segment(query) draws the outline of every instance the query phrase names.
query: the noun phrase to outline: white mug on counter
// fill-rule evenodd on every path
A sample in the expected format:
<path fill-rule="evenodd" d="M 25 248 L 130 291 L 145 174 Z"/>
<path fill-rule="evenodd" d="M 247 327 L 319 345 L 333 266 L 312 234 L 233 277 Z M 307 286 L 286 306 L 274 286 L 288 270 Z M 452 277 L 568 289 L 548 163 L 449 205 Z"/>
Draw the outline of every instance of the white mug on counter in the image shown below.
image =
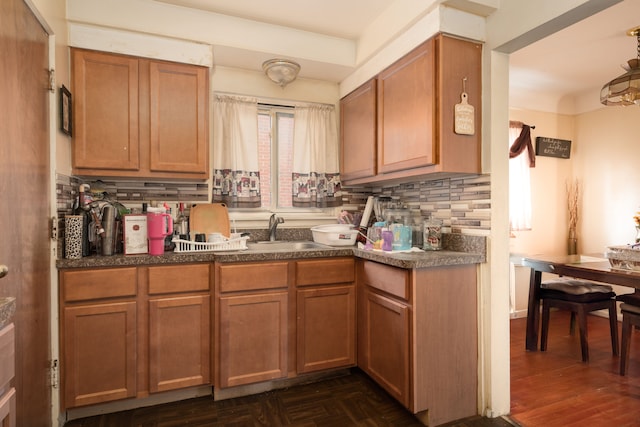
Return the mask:
<path fill-rule="evenodd" d="M 210 243 L 219 243 L 224 241 L 224 238 L 222 234 L 217 232 L 215 233 L 209 233 L 207 236 L 207 242 Z"/>

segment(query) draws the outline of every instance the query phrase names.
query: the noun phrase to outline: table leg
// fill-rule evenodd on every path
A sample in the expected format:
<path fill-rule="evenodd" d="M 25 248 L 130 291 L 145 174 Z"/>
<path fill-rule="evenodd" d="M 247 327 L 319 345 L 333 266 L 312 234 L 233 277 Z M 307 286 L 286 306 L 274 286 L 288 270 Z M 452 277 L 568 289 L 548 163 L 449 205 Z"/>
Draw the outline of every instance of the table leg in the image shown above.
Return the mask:
<path fill-rule="evenodd" d="M 528 302 L 527 320 L 526 329 L 526 350 L 533 351 L 537 351 L 538 347 L 539 324 L 540 312 L 540 294 L 541 272 L 531 268 Z"/>

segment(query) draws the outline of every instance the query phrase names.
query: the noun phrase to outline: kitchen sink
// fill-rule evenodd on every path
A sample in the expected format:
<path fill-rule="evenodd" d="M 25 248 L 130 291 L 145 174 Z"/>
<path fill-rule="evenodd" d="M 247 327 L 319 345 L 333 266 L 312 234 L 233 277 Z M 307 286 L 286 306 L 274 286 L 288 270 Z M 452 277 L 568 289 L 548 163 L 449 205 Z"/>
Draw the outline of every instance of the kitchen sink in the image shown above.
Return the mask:
<path fill-rule="evenodd" d="M 247 244 L 249 249 L 254 250 L 270 251 L 279 250 L 297 251 L 301 250 L 314 249 L 330 248 L 329 246 L 311 241 L 261 241 L 259 242 L 251 242 Z"/>

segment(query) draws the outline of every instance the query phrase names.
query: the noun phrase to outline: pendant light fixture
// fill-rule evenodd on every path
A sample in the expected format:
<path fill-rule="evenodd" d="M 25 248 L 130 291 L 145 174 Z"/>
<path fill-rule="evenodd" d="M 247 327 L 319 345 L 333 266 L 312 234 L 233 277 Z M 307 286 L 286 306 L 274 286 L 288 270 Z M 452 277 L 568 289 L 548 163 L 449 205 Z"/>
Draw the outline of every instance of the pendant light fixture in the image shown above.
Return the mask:
<path fill-rule="evenodd" d="M 284 59 L 273 59 L 264 62 L 262 65 L 263 70 L 268 77 L 283 88 L 288 84 L 295 80 L 301 68 L 299 64 L 293 61 Z"/>
<path fill-rule="evenodd" d="M 640 105 L 640 27 L 636 27 L 627 31 L 627 36 L 635 36 L 637 39 L 637 57 L 628 61 L 628 66 L 623 66 L 627 72 L 605 84 L 601 90 L 600 99 L 601 103 L 607 106 L 617 106 Z"/>

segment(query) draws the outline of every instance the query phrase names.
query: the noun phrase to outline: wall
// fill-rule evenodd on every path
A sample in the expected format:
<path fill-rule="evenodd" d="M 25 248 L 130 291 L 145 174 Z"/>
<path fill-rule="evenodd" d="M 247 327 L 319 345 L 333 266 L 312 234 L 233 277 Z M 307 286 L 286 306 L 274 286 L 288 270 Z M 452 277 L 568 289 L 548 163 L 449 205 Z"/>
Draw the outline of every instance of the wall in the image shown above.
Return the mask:
<path fill-rule="evenodd" d="M 512 253 L 537 253 L 566 254 L 567 218 L 565 182 L 574 178 L 579 179 L 582 194 L 580 216 L 578 226 L 578 253 L 603 253 L 607 246 L 633 243 L 635 236 L 634 214 L 640 209 L 640 193 L 634 184 L 640 180 L 640 170 L 633 160 L 640 157 L 640 144 L 638 144 L 637 125 L 640 115 L 640 107 L 603 107 L 594 111 L 574 116 L 519 110 L 510 110 L 510 119 L 536 125 L 536 129 L 532 131 L 532 141 L 537 135 L 572 140 L 571 158 L 567 160 L 538 156 L 535 168 L 531 170 L 533 198 L 533 231 L 514 232 L 516 237 L 511 240 L 510 249 Z"/>
<path fill-rule="evenodd" d="M 539 136 L 570 140 L 572 144 L 570 159 L 562 159 L 550 157 L 536 156 L 536 168 L 530 168 L 532 192 L 532 231 L 514 231 L 510 243 L 510 253 L 530 253 L 561 254 L 566 253 L 568 216 L 567 214 L 566 183 L 574 179 L 573 164 L 585 142 L 574 137 L 574 125 L 575 119 L 571 116 L 532 111 L 518 110 L 510 110 L 510 120 L 520 121 L 531 126 L 535 125 L 531 132 L 532 142 L 535 150 L 535 138 Z"/>
<path fill-rule="evenodd" d="M 583 214 L 578 226 L 580 241 L 579 250 L 586 253 L 603 252 L 607 246 L 633 243 L 635 238 L 634 215 L 640 208 L 640 191 L 637 186 L 640 181 L 640 170 L 635 159 L 640 159 L 640 146 L 638 136 L 638 123 L 640 119 L 640 106 L 631 107 L 605 107 L 576 117 L 576 139 L 582 143 L 576 153 L 574 168 L 576 175 L 581 177 L 583 184 Z"/>
<path fill-rule="evenodd" d="M 580 181 L 582 195 L 580 216 L 578 226 L 578 253 L 603 253 L 607 246 L 633 243 L 635 236 L 634 214 L 640 209 L 640 193 L 634 184 L 640 180 L 640 170 L 633 160 L 640 157 L 640 146 L 637 142 L 637 125 L 640 115 L 640 107 L 603 107 L 592 112 L 571 116 L 520 110 L 510 110 L 510 119 L 536 125 L 536 129 L 532 131 L 532 141 L 537 135 L 572 140 L 571 158 L 567 160 L 538 156 L 535 168 L 531 170 L 533 198 L 533 230 L 514 232 L 516 237 L 511 240 L 510 249 L 512 253 L 542 253 L 559 254 L 566 253 L 567 219 L 565 183 L 574 177 Z"/>
<path fill-rule="evenodd" d="M 633 160 L 640 157 L 640 146 L 637 142 L 637 124 L 640 117 L 640 107 L 603 107 L 594 111 L 574 116 L 521 110 L 510 110 L 510 119 L 537 126 L 532 132 L 532 141 L 537 135 L 572 140 L 571 158 L 568 160 L 537 156 L 535 169 L 531 169 L 532 199 L 532 231 L 516 231 L 510 242 L 510 252 L 517 254 L 564 254 L 567 250 L 567 203 L 565 185 L 567 180 L 578 179 L 581 186 L 581 195 L 578 228 L 578 253 L 603 254 L 607 246 L 633 243 L 636 235 L 633 217 L 640 208 L 640 193 L 634 184 L 640 181 L 640 171 Z M 526 308 L 526 300 L 522 297 L 528 293 L 528 273 L 517 267 L 512 273 L 515 277 L 516 310 L 521 316 Z M 618 293 L 632 291 L 621 287 L 615 287 Z"/>

